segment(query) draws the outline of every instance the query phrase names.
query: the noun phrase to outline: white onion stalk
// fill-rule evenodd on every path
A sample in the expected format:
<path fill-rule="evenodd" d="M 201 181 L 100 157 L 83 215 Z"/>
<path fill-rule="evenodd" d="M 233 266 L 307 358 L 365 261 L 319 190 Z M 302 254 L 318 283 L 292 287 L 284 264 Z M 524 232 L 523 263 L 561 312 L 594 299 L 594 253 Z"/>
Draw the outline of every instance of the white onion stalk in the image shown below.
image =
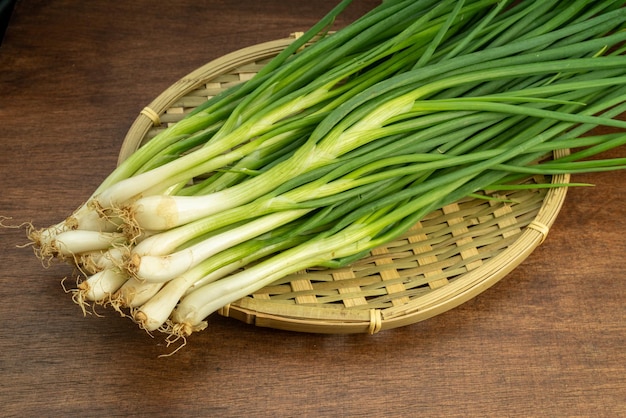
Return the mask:
<path fill-rule="evenodd" d="M 111 299 L 113 294 L 129 279 L 129 276 L 124 272 L 118 269 L 113 268 L 109 268 L 98 272 L 90 276 L 78 285 L 78 289 L 82 294 L 84 299 L 90 301 L 102 303 L 106 303 Z"/>
<path fill-rule="evenodd" d="M 164 283 L 149 283 L 144 281 L 140 281 L 133 277 L 130 277 L 115 293 L 112 297 L 112 306 L 121 312 L 121 308 L 135 308 L 140 306 L 147 302 L 151 298 L 160 290 Z"/>
<path fill-rule="evenodd" d="M 113 246 L 126 244 L 126 238 L 125 234 L 117 232 L 102 232 L 87 230 L 72 230 L 59 233 L 56 235 L 51 244 L 50 249 L 53 253 L 68 257 L 72 257 L 78 254 L 82 253 L 108 249 Z"/>
<path fill-rule="evenodd" d="M 108 233 L 117 231 L 120 220 L 103 215 L 93 202 L 79 207 L 73 214 L 60 223 L 41 229 L 31 229 L 28 233 L 29 239 L 41 248 L 42 257 L 56 252 L 54 240 L 59 234 L 76 230 L 84 230 L 102 232 Z"/>
<path fill-rule="evenodd" d="M 134 320 L 139 323 L 142 328 L 148 331 L 154 331 L 163 325 L 166 321 L 184 293 L 196 282 L 202 279 L 207 280 L 204 266 L 198 265 L 166 283 L 160 290 L 145 303 L 138 308 L 133 313 Z M 241 267 L 241 262 L 235 262 L 213 272 L 212 277 L 216 279 Z"/>
<path fill-rule="evenodd" d="M 259 238 L 247 241 L 220 253 L 216 256 L 207 258 L 201 263 L 165 284 L 157 294 L 134 312 L 133 316 L 141 327 L 149 331 L 155 330 L 163 326 L 170 316 L 172 311 L 182 296 L 193 291 L 197 288 L 218 280 L 236 271 L 257 260 L 304 241 L 304 237 L 290 235 L 291 228 L 287 226 L 276 230 Z"/>
<path fill-rule="evenodd" d="M 83 273 L 93 274 L 106 269 L 115 268 L 119 268 L 124 265 L 125 259 L 128 255 L 128 250 L 126 247 L 116 246 L 103 251 L 96 251 L 84 252 L 76 256 L 76 263 L 77 265 Z"/>
<path fill-rule="evenodd" d="M 188 335 L 198 329 L 203 329 L 206 325 L 205 318 L 222 307 L 246 296 L 288 274 L 322 263 L 326 260 L 359 251 L 360 246 L 365 247 L 371 233 L 363 228 L 365 224 L 355 226 L 352 231 L 345 231 L 330 240 L 314 240 L 283 252 L 279 255 L 239 272 L 217 281 L 206 284 L 192 291 L 183 297 L 173 312 L 171 318 L 175 329 L 183 335 Z M 346 241 L 354 244 L 346 245 Z"/>
<path fill-rule="evenodd" d="M 216 235 L 175 253 L 162 256 L 140 255 L 135 253 L 131 254 L 131 259 L 127 268 L 130 274 L 142 281 L 155 283 L 166 282 L 173 279 L 199 264 L 207 258 L 221 251 L 262 234 L 299 218 L 311 210 L 309 209 L 301 209 L 270 214 L 220 234 Z"/>

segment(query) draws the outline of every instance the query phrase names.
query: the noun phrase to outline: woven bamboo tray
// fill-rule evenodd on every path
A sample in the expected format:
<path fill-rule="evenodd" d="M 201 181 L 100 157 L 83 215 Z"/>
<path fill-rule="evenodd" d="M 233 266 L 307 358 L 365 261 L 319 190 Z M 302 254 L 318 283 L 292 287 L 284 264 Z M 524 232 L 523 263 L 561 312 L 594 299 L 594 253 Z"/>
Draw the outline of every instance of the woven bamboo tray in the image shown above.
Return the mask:
<path fill-rule="evenodd" d="M 520 191 L 494 192 L 489 195 L 505 198 L 515 203 L 481 199 L 466 199 L 431 213 L 399 239 L 372 251 L 369 256 L 347 267 L 339 269 L 310 269 L 287 277 L 221 309 L 219 314 L 259 326 L 295 331 L 326 333 L 373 333 L 414 323 L 437 315 L 453 308 L 481 293 L 509 273 L 531 254 L 534 249 L 543 242 L 565 199 L 566 188 L 538 189 Z M 222 90 L 251 78 L 268 61 L 294 40 L 293 36 L 236 51 L 210 62 L 179 80 L 142 110 L 127 134 L 120 151 L 119 161 L 123 161 L 142 144 L 170 125 L 178 121 L 188 112 Z M 569 183 L 569 176 L 562 175 L 547 181 Z M 545 182 L 544 177 L 528 181 Z"/>

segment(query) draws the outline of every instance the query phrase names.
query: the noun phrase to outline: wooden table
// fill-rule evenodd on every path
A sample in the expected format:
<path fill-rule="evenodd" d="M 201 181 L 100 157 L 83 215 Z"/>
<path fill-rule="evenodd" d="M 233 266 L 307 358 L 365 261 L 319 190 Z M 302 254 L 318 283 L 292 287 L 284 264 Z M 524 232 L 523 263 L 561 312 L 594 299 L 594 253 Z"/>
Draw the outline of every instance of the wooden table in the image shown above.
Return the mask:
<path fill-rule="evenodd" d="M 414 416 L 617 416 L 626 414 L 626 213 L 625 172 L 575 176 L 576 181 L 596 183 L 597 187 L 571 189 L 564 208 L 545 243 L 509 276 L 467 304 L 427 321 L 374 335 L 311 335 L 264 329 L 212 315 L 208 330 L 193 336 L 175 356 L 159 358 L 167 350 L 160 334 L 151 338 L 128 320 L 108 311 L 85 318 L 60 285 L 60 279 L 71 272 L 63 264 L 44 269 L 29 249 L 17 247 L 26 242 L 23 229 L 1 229 L 0 298 L 0 416 Z M 308 27 L 330 9 L 335 0 L 288 1 L 284 0 L 245 1 L 187 0 L 166 3 L 141 0 L 122 2 L 63 0 L 53 1 L 19 0 L 0 51 L 0 215 L 13 218 L 6 225 L 30 221 L 40 227 L 58 221 L 84 200 L 114 166 L 124 134 L 141 109 L 174 81 L 212 59 L 242 47 L 285 36 Z M 341 26 L 376 4 L 377 0 L 357 1 L 336 23 Z"/>

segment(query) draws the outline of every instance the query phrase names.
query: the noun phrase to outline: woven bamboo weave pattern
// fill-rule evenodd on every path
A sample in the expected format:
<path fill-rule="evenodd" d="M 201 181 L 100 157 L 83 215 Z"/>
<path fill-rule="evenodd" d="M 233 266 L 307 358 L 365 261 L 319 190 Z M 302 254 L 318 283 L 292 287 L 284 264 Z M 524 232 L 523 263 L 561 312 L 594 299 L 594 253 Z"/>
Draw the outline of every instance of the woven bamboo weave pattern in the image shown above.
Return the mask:
<path fill-rule="evenodd" d="M 300 304 L 337 304 L 352 309 L 381 309 L 406 305 L 415 297 L 448 284 L 465 273 L 479 267 L 494 256 L 505 249 L 521 234 L 522 230 L 534 217 L 541 206 L 544 193 L 536 192 L 519 196 L 511 195 L 510 199 L 521 198 L 518 204 L 496 204 L 471 200 L 447 206 L 416 225 L 400 239 L 373 250 L 371 255 L 347 267 L 335 270 L 327 269 L 313 270 L 289 276 L 272 286 L 255 293 L 253 297 Z"/>
<path fill-rule="evenodd" d="M 543 241 L 565 198 L 566 188 L 549 189 L 537 188 L 512 191 L 489 191 L 488 198 L 468 198 L 442 208 L 430 214 L 393 242 L 375 249 L 366 257 L 348 266 L 336 269 L 316 268 L 290 275 L 220 310 L 221 315 L 232 317 L 250 324 L 297 331 L 333 333 L 373 333 L 423 320 L 448 310 L 477 295 L 502 278 L 519 264 Z M 181 119 L 197 106 L 224 89 L 253 77 L 260 68 L 293 39 L 289 38 L 244 49 L 211 62 L 176 83 L 144 109 L 128 132 L 119 156 L 120 161 L 162 130 Z M 552 182 L 567 183 L 569 176 L 556 176 Z M 527 179 L 528 183 L 546 183 L 550 178 Z"/>

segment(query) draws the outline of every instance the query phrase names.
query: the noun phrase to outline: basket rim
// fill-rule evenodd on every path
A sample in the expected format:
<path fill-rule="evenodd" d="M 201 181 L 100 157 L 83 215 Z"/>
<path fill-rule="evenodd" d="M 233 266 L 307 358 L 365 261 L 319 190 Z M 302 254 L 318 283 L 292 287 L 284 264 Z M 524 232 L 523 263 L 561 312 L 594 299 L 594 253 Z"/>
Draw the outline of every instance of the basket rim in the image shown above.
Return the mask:
<path fill-rule="evenodd" d="M 433 290 L 418 304 L 388 308 L 350 309 L 339 307 L 298 305 L 297 309 L 289 309 L 295 305 L 283 304 L 247 297 L 226 306 L 218 311 L 220 315 L 234 318 L 249 324 L 291 331 L 321 333 L 373 333 L 412 324 L 433 317 L 456 307 L 480 294 L 506 276 L 520 264 L 544 241 L 564 202 L 568 187 L 549 188 L 534 219 L 511 245 L 476 269 L 464 273 L 453 282 Z M 128 131 L 121 146 L 118 161 L 118 165 L 137 149 L 151 128 L 160 124 L 160 116 L 176 102 L 212 78 L 234 70 L 246 63 L 273 57 L 300 35 L 295 33 L 289 37 L 261 43 L 237 50 L 210 61 L 180 79 L 159 95 L 140 112 Z M 559 174 L 552 177 L 551 183 L 569 184 L 570 178 L 569 174 Z M 553 155 L 559 157 L 568 154 L 570 150 L 556 150 Z"/>

